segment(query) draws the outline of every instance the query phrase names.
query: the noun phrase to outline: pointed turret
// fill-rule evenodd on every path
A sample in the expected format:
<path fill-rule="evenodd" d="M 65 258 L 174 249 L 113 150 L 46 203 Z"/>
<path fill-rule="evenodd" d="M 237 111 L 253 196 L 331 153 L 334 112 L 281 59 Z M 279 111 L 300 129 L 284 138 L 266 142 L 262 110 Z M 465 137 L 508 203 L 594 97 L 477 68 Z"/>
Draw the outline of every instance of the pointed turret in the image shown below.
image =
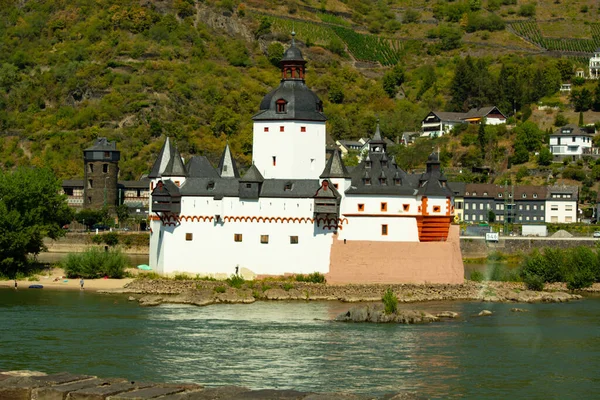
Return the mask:
<path fill-rule="evenodd" d="M 253 164 L 246 172 L 239 182 L 239 192 L 240 198 L 259 199 L 261 189 L 264 179 L 257 167 Z"/>
<path fill-rule="evenodd" d="M 171 156 L 169 161 L 165 169 L 160 176 L 167 177 L 186 177 L 186 169 L 183 162 L 182 158 L 177 148 L 173 148 Z"/>
<path fill-rule="evenodd" d="M 452 196 L 452 191 L 447 186 L 447 179 L 441 171 L 441 164 L 439 160 L 439 153 L 433 152 L 428 158 L 427 165 L 427 169 L 425 173 L 423 173 L 419 179 L 419 194 L 425 196 Z"/>
<path fill-rule="evenodd" d="M 159 154 L 155 162 L 154 163 L 150 173 L 148 176 L 151 179 L 155 179 L 161 177 L 163 173 L 166 169 L 172 156 L 174 148 L 171 144 L 169 137 L 167 137 Z"/>
<path fill-rule="evenodd" d="M 346 179 L 351 177 L 345 165 L 337 148 L 336 148 L 331 156 L 328 161 L 323 172 L 320 176 L 321 179 L 334 178 L 342 178 Z"/>
<path fill-rule="evenodd" d="M 380 130 L 379 122 L 378 118 L 376 129 L 372 139 L 369 142 L 369 151 L 379 153 L 385 153 L 386 149 L 386 143 L 382 138 Z"/>
<path fill-rule="evenodd" d="M 235 160 L 232 155 L 228 143 L 227 143 L 225 148 L 220 159 L 218 167 L 218 172 L 222 178 L 238 178 L 240 177 Z"/>

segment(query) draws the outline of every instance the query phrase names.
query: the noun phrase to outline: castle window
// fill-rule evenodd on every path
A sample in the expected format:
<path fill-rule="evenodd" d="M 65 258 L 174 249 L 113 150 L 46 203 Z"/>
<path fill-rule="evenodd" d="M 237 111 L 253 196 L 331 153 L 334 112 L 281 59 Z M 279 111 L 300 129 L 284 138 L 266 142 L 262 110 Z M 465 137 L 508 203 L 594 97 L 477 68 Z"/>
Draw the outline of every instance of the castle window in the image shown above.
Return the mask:
<path fill-rule="evenodd" d="M 358 210 L 359 212 L 363 212 L 364 210 L 364 204 L 358 204 Z"/>
<path fill-rule="evenodd" d="M 108 164 L 103 164 L 103 173 L 107 173 L 109 172 L 109 168 Z"/>
<path fill-rule="evenodd" d="M 88 196 L 87 201 L 88 199 L 88 204 L 91 204 L 92 200 L 91 196 Z"/>
<path fill-rule="evenodd" d="M 304 126 L 303 125 L 300 129 L 300 131 L 304 133 L 305 131 L 306 133 L 306 127 Z"/>
<path fill-rule="evenodd" d="M 179 187 L 180 185 L 180 181 L 174 181 L 175 185 Z"/>
<path fill-rule="evenodd" d="M 381 232 L 382 236 L 387 236 L 388 234 L 388 225 L 386 224 L 382 224 L 381 227 Z"/>
<path fill-rule="evenodd" d="M 381 202 L 381 204 L 380 208 L 382 212 L 386 212 L 387 210 L 387 202 Z"/>
<path fill-rule="evenodd" d="M 88 171 L 89 173 L 93 173 L 94 172 L 93 170 L 94 168 L 92 167 L 94 167 L 92 163 L 91 163 L 89 164 L 88 165 Z"/>
<path fill-rule="evenodd" d="M 207 186 L 207 190 L 214 190 L 215 184 L 215 182 L 213 181 L 209 181 Z"/>
<path fill-rule="evenodd" d="M 298 241 L 298 236 L 290 236 L 290 244 L 298 244 L 299 240 Z"/>
<path fill-rule="evenodd" d="M 280 126 L 280 132 L 284 132 L 284 126 Z"/>
<path fill-rule="evenodd" d="M 401 179 L 397 178 L 394 178 L 394 184 L 397 185 L 401 185 Z"/>
<path fill-rule="evenodd" d="M 247 189 L 250 189 L 252 187 L 251 183 L 247 183 L 246 186 Z"/>
<path fill-rule="evenodd" d="M 93 180 L 89 179 L 91 180 L 88 180 L 88 189 L 94 188 L 93 187 Z"/>
<path fill-rule="evenodd" d="M 154 188 L 154 182 L 151 182 L 150 187 L 151 190 L 155 189 Z"/>
<path fill-rule="evenodd" d="M 387 183 L 387 182 L 385 178 L 380 178 L 379 181 L 380 185 L 386 185 Z"/>
<path fill-rule="evenodd" d="M 291 191 L 292 189 L 292 184 L 293 183 L 290 182 L 286 183 L 284 187 L 284 191 Z"/>
<path fill-rule="evenodd" d="M 365 185 L 371 185 L 371 179 L 369 178 L 365 178 L 364 181 Z"/>
<path fill-rule="evenodd" d="M 109 151 L 105 151 L 104 154 L 104 158 L 110 158 L 110 153 Z"/>
<path fill-rule="evenodd" d="M 269 242 L 269 235 L 261 235 L 260 240 L 261 244 L 268 244 Z"/>
<path fill-rule="evenodd" d="M 284 99 L 280 99 L 276 101 L 276 112 L 279 113 L 287 113 L 286 108 L 287 103 Z"/>
<path fill-rule="evenodd" d="M 269 132 L 269 127 L 264 127 L 264 132 Z"/>
<path fill-rule="evenodd" d="M 223 172 L 227 172 L 227 168 L 228 166 L 227 165 L 223 165 Z"/>
<path fill-rule="evenodd" d="M 403 204 L 403 211 L 408 212 L 410 207 L 410 205 L 408 204 Z"/>
<path fill-rule="evenodd" d="M 335 189 L 338 189 L 339 188 L 339 184 L 335 183 L 333 185 Z"/>
<path fill-rule="evenodd" d="M 272 156 L 272 162 L 273 166 L 276 166 L 276 156 Z"/>
<path fill-rule="evenodd" d="M 193 238 L 193 234 L 191 233 L 186 233 L 185 236 L 185 240 L 188 241 L 192 241 Z"/>
<path fill-rule="evenodd" d="M 242 234 L 234 234 L 234 242 L 242 242 Z"/>
<path fill-rule="evenodd" d="M 435 212 L 439 213 L 441 210 L 440 206 L 433 206 L 433 212 Z"/>

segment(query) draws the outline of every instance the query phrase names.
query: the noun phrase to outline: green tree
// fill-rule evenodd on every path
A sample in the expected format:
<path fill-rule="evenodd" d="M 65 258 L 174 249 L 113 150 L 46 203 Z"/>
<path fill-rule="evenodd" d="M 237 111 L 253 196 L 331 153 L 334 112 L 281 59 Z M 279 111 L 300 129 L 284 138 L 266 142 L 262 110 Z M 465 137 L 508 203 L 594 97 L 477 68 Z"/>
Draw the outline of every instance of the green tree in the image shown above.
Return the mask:
<path fill-rule="evenodd" d="M 85 225 L 86 229 L 98 223 L 100 223 L 107 219 L 108 215 L 107 210 L 103 210 L 83 209 L 75 214 L 74 219 L 81 224 Z"/>
<path fill-rule="evenodd" d="M 588 111 L 591 107 L 593 102 L 592 97 L 592 93 L 586 88 L 582 88 L 584 89 L 578 90 L 574 89 L 571 93 L 571 101 L 573 104 L 575 111 Z"/>
<path fill-rule="evenodd" d="M 279 64 L 283 56 L 284 50 L 283 45 L 278 42 L 274 42 L 268 45 L 267 52 L 268 58 L 271 63 L 272 64 L 277 67 Z"/>
<path fill-rule="evenodd" d="M 547 166 L 551 164 L 552 163 L 552 159 L 553 157 L 551 152 L 547 147 L 543 147 L 540 151 L 538 155 L 537 160 L 538 165 L 543 166 Z"/>
<path fill-rule="evenodd" d="M 600 81 L 599 81 L 596 86 L 595 90 L 594 91 L 594 99 L 592 105 L 592 109 L 597 112 L 600 111 Z"/>
<path fill-rule="evenodd" d="M 580 111 L 579 116 L 578 126 L 583 127 L 584 125 L 584 120 L 583 113 L 584 112 Z"/>
<path fill-rule="evenodd" d="M 561 127 L 567 125 L 569 122 L 567 118 L 562 113 L 558 113 L 555 118 L 554 122 L 554 126 L 559 127 Z"/>
<path fill-rule="evenodd" d="M 26 258 L 30 254 L 38 255 L 45 247 L 43 241 L 46 237 L 56 239 L 66 234 L 62 226 L 70 222 L 73 214 L 67 205 L 65 196 L 59 194 L 61 187 L 60 182 L 49 169 L 25 168 L 19 168 L 11 172 L 0 172 L 0 274 L 13 277 L 19 272 L 27 272 L 29 265 Z"/>

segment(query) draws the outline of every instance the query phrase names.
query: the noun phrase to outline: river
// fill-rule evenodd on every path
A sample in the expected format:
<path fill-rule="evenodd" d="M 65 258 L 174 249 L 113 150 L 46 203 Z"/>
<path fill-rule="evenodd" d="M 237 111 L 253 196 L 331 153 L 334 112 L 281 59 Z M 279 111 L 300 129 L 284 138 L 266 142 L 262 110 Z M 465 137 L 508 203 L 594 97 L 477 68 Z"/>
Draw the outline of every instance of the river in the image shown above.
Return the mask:
<path fill-rule="evenodd" d="M 564 304 L 526 304 L 517 306 L 530 310 L 526 313 L 509 312 L 513 304 L 495 304 L 475 302 L 437 302 L 400 306 L 435 311 L 449 310 L 461 313 L 462 319 L 428 325 L 383 325 L 334 323 L 329 320 L 352 305 L 335 302 L 258 302 L 248 305 L 216 305 L 205 307 L 166 305 L 153 308 L 143 308 L 121 296 L 96 294 L 92 292 L 0 289 L 0 370 L 28 369 L 49 372 L 68 372 L 148 381 L 169 382 L 191 381 L 208 385 L 241 385 L 253 388 L 288 388 L 320 392 L 343 391 L 378 394 L 404 390 L 414 391 L 432 398 L 590 398 L 600 386 L 600 297 Z M 483 309 L 493 310 L 494 315 L 489 317 L 472 316 Z"/>

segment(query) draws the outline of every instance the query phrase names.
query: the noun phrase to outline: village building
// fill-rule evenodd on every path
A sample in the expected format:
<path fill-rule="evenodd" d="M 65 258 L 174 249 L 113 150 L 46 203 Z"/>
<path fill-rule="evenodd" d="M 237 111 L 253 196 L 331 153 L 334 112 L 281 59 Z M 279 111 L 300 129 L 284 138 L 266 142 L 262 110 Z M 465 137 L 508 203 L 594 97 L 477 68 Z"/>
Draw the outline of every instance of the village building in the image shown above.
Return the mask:
<path fill-rule="evenodd" d="M 591 155 L 593 152 L 593 142 L 592 140 L 596 130 L 592 127 L 592 131 L 588 130 L 588 128 L 581 128 L 574 124 L 569 124 L 559 128 L 549 136 L 549 140 L 550 150 L 553 156 L 553 161 L 561 161 L 566 158 L 574 161 L 584 155 Z"/>
<path fill-rule="evenodd" d="M 578 222 L 578 196 L 579 190 L 577 186 L 560 185 L 560 186 L 547 187 L 546 206 L 546 214 L 545 216 L 546 222 L 553 223 L 573 223 Z"/>
<path fill-rule="evenodd" d="M 594 51 L 594 55 L 590 58 L 589 63 L 589 78 L 592 79 L 598 79 L 600 76 L 600 48 L 599 48 Z"/>
<path fill-rule="evenodd" d="M 305 61 L 294 40 L 281 59 L 281 83 L 261 100 L 258 114 L 254 116 L 252 165 L 242 174 L 229 147 L 225 147 L 217 169 L 203 156 L 194 156 L 184 163 L 174 143 L 168 137 L 150 173 L 151 211 L 150 266 L 160 274 L 186 273 L 222 277 L 238 272 L 247 278 L 263 276 L 319 272 L 325 274 L 329 283 L 462 283 L 464 276 L 457 226 L 450 226 L 454 216 L 453 195 L 442 172 L 437 153 L 430 156 L 424 174 L 408 175 L 386 152 L 389 142 L 383 138 L 378 126 L 359 165 L 350 170 L 345 165 L 338 149 L 326 157 L 326 119 L 321 100 L 305 83 Z"/>
<path fill-rule="evenodd" d="M 459 112 L 449 112 L 431 111 L 422 121 L 422 137 L 437 137 L 442 136 L 448 133 L 457 126 L 468 123 L 473 124 L 481 124 L 484 120 L 486 125 L 497 125 L 506 123 L 506 117 L 496 106 L 488 106 L 490 107 L 474 108 L 465 113 Z"/>

